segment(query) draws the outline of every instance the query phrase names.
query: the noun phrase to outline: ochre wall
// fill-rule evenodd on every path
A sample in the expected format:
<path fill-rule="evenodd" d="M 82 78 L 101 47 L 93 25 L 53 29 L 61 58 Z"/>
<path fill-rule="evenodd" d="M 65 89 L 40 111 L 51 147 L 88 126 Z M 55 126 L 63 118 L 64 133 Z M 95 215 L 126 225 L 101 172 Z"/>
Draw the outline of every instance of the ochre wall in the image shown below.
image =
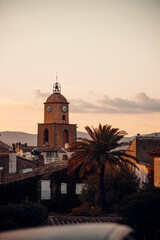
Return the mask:
<path fill-rule="evenodd" d="M 50 103 L 46 102 L 48 103 L 44 103 L 44 123 L 69 123 L 69 107 L 68 103 Z M 65 112 L 62 111 L 62 106 L 66 106 L 67 107 L 67 111 Z M 47 106 L 51 106 L 51 110 L 49 113 L 47 110 Z M 65 115 L 65 120 L 62 120 L 62 115 Z"/>
<path fill-rule="evenodd" d="M 154 160 L 154 186 L 156 187 L 160 187 L 160 157 L 155 157 Z"/>

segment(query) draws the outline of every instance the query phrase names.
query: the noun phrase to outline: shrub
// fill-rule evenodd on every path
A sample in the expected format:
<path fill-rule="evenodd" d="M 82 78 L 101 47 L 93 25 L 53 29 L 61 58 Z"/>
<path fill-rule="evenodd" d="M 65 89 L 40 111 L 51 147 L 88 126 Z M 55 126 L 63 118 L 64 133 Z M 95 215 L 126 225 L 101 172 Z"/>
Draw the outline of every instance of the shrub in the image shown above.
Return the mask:
<path fill-rule="evenodd" d="M 127 197 L 134 192 L 137 192 L 139 188 L 139 181 L 135 175 L 130 172 L 127 168 L 123 171 L 115 168 L 113 172 L 110 168 L 107 168 L 107 170 L 105 174 L 105 183 L 106 203 L 106 211 L 110 213 L 111 212 L 116 212 L 119 207 L 125 198 Z M 88 207 L 97 206 L 98 204 L 98 191 L 99 181 L 97 176 L 95 175 L 91 175 L 87 177 L 86 183 L 86 187 L 82 190 L 82 195 L 81 193 L 80 199 L 82 203 L 88 205 Z"/>
<path fill-rule="evenodd" d="M 123 204 L 124 205 L 120 207 L 119 211 L 122 216 L 126 218 L 128 223 L 133 226 L 136 226 L 138 230 L 142 235 L 146 237 L 150 237 L 154 235 L 156 230 L 160 229 L 160 223 L 159 219 L 160 213 L 160 190 L 152 187 L 153 188 L 146 188 L 141 190 L 140 192 L 131 194 L 131 195 L 124 200 Z"/>
<path fill-rule="evenodd" d="M 39 225 L 46 219 L 47 215 L 47 211 L 45 207 L 39 203 L 34 203 L 27 201 L 25 201 L 20 204 L 11 204 L 3 206 L 0 206 L 0 230 L 2 231 L 12 229 L 22 228 L 38 226 Z"/>
<path fill-rule="evenodd" d="M 80 202 L 81 200 L 82 204 L 85 204 L 89 206 L 89 207 L 96 206 L 98 203 L 98 190 L 99 180 L 97 176 L 95 175 L 91 175 L 89 176 L 88 176 L 86 181 L 86 185 L 82 190 L 80 197 Z"/>
<path fill-rule="evenodd" d="M 125 170 L 115 169 L 113 170 L 115 171 L 107 171 L 106 175 L 105 176 L 105 181 L 106 201 L 106 210 L 109 212 L 115 212 L 123 202 L 123 200 L 131 194 L 138 191 L 139 187 L 139 179 L 131 172 L 130 172 L 127 167 Z"/>

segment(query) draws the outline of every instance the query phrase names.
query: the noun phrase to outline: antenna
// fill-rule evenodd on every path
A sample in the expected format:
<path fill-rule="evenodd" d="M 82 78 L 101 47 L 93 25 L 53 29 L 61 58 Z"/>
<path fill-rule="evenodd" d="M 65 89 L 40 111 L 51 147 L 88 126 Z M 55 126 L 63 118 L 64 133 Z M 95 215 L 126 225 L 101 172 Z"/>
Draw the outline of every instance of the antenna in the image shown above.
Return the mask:
<path fill-rule="evenodd" d="M 56 72 L 56 83 L 58 83 L 58 72 Z"/>
<path fill-rule="evenodd" d="M 53 93 L 61 93 L 61 86 L 58 82 L 58 74 L 56 71 L 56 82 L 53 86 Z"/>

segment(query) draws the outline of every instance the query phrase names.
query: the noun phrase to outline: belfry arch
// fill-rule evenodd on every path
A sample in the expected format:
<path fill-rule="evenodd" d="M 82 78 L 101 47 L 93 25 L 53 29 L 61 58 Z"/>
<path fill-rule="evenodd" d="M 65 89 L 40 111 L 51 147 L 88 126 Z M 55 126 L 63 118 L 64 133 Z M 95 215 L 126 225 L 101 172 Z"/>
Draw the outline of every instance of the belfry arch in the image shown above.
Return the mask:
<path fill-rule="evenodd" d="M 47 128 L 44 130 L 43 139 L 43 144 L 46 146 L 50 145 L 49 144 L 49 132 Z"/>
<path fill-rule="evenodd" d="M 66 144 L 69 144 L 69 132 L 66 128 L 63 132 L 63 146 L 65 147 Z"/>

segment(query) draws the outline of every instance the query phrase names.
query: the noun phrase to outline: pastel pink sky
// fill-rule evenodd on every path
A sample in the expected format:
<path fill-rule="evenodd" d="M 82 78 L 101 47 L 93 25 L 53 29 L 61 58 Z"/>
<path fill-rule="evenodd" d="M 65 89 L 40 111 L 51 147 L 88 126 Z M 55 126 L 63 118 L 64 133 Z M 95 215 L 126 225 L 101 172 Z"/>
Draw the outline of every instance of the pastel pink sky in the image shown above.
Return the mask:
<path fill-rule="evenodd" d="M 77 123 L 79 131 L 83 131 L 86 125 L 97 127 L 99 123 L 111 125 L 127 131 L 129 136 L 139 133 L 145 133 L 160 132 L 160 34 L 160 0 L 58 0 L 0 0 L 0 117 L 0 131 L 22 131 L 32 133 L 37 133 L 37 123 L 43 122 L 43 105 L 48 95 L 52 93 L 52 89 L 57 70 L 59 77 L 59 81 L 62 87 L 62 93 L 70 103 L 70 123 Z"/>

